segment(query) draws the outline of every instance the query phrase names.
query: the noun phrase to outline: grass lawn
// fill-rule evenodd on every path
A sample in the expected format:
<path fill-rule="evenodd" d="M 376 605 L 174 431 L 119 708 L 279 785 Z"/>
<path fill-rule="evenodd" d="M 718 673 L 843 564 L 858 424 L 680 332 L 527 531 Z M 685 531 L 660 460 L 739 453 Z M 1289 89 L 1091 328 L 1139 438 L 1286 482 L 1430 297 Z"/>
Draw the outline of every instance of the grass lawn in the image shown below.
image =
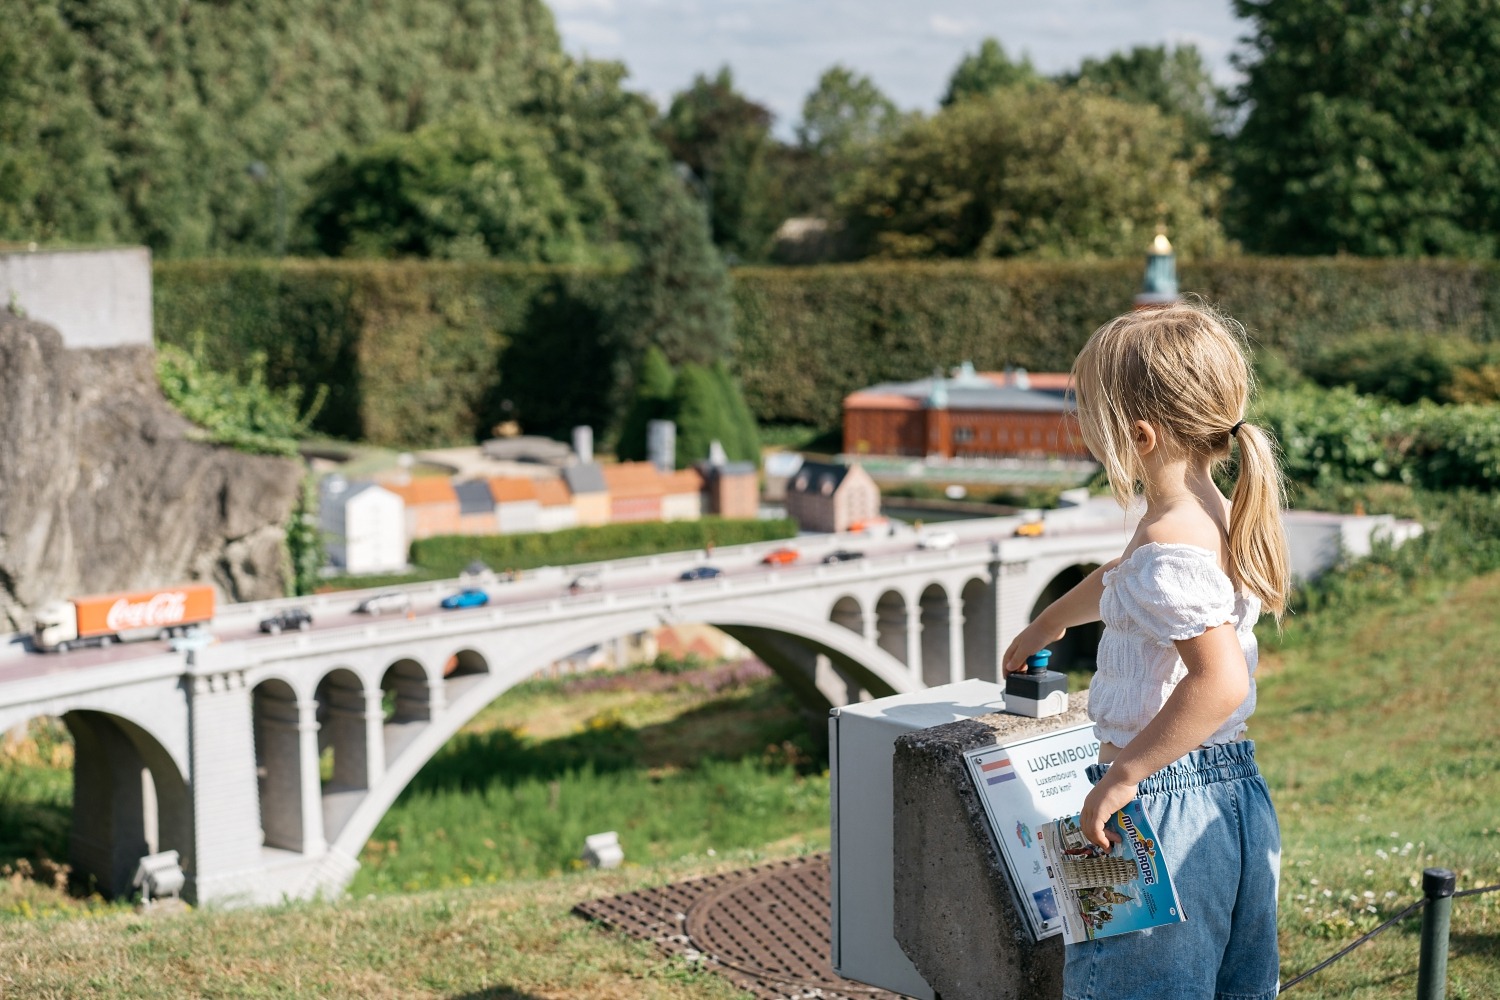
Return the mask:
<path fill-rule="evenodd" d="M 120 906 L 74 901 L 43 882 L 12 872 L 0 884 L 0 998 L 21 997 L 742 997 L 718 978 L 660 958 L 651 948 L 593 929 L 567 912 L 577 901 L 827 847 L 826 759 L 775 682 L 720 673 L 651 680 L 530 683 L 487 709 L 422 772 L 373 837 L 350 899 L 253 912 L 194 912 L 166 919 L 145 919 Z M 1281 950 L 1287 978 L 1311 966 L 1418 897 L 1421 868 L 1438 864 L 1458 871 L 1460 889 L 1500 883 L 1500 660 L 1500 575 L 1445 589 L 1435 583 L 1393 605 L 1288 620 L 1284 641 L 1265 628 L 1259 708 L 1251 727 L 1283 824 Z M 1414 996 L 1420 921 L 1414 917 L 1287 994 L 1291 998 L 1406 1000 Z M 1500 1000 L 1500 898 L 1500 891 L 1454 903 L 1448 993 L 1455 1000 Z M 572 870 L 583 833 L 618 827 L 630 866 L 616 873 Z M 0 770 L 0 786 L 56 791 L 59 754 L 46 748 Z"/>

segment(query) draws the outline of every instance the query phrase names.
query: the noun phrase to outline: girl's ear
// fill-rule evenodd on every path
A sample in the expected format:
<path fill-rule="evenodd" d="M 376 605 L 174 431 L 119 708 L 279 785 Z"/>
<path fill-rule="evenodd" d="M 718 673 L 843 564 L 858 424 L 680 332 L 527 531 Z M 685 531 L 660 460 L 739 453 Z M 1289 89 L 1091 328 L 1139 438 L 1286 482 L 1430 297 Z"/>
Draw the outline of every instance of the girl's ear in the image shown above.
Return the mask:
<path fill-rule="evenodd" d="M 1139 456 L 1144 457 L 1152 452 L 1158 444 L 1158 437 L 1155 428 L 1148 422 L 1144 420 L 1136 420 L 1132 428 L 1132 441 Z"/>

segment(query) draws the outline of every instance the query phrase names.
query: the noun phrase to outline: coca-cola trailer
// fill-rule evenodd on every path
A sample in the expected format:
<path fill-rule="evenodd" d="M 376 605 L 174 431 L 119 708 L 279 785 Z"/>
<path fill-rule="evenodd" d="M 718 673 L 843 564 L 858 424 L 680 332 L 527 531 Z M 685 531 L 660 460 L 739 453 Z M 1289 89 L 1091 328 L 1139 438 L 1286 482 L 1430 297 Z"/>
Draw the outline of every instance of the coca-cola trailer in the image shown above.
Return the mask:
<path fill-rule="evenodd" d="M 193 584 L 155 590 L 94 595 L 49 603 L 35 613 L 34 645 L 37 650 L 63 652 L 83 646 L 106 646 L 114 642 L 156 638 L 168 638 L 185 633 L 190 627 L 212 621 L 215 608 L 215 592 L 211 586 Z"/>

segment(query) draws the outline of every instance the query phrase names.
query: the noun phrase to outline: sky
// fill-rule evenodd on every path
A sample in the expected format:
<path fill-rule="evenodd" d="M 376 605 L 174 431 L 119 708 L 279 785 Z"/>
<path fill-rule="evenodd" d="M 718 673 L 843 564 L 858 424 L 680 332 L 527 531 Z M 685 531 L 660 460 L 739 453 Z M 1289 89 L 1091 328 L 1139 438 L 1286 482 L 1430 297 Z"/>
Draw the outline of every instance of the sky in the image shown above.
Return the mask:
<path fill-rule="evenodd" d="M 1229 59 L 1246 27 L 1233 16 L 1227 0 L 816 0 L 549 0 L 567 49 L 571 54 L 623 61 L 631 72 L 627 87 L 650 94 L 662 108 L 699 73 L 711 74 L 727 63 L 741 92 L 773 109 L 778 136 L 791 137 L 803 100 L 826 68 L 838 62 L 868 76 L 903 109 L 935 110 L 951 73 L 964 54 L 976 50 L 985 37 L 997 37 L 1012 56 L 1027 54 L 1040 71 L 1048 74 L 1076 67 L 1085 56 L 1099 57 L 1137 45 L 1195 43 L 1219 83 L 1237 82 Z"/>

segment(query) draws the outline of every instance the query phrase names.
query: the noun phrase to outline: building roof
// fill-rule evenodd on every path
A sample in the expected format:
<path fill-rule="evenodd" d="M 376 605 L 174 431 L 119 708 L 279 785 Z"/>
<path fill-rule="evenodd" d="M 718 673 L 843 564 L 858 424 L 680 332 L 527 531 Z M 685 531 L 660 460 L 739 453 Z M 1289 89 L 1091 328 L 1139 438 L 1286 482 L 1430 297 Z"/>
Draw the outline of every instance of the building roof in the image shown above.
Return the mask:
<path fill-rule="evenodd" d="M 441 476 L 431 476 L 411 479 L 404 483 L 382 483 L 384 487 L 402 498 L 407 506 L 457 502 L 457 497 L 452 483 L 448 478 Z"/>
<path fill-rule="evenodd" d="M 664 491 L 661 472 L 650 462 L 624 462 L 601 467 L 603 478 L 612 499 L 636 499 L 662 496 Z"/>
<path fill-rule="evenodd" d="M 536 480 L 535 485 L 536 498 L 542 507 L 571 505 L 571 495 L 564 480 L 559 478 Z"/>
<path fill-rule="evenodd" d="M 563 476 L 570 492 L 574 495 L 608 492 L 608 487 L 604 478 L 601 467 L 596 462 L 572 464 L 563 469 Z"/>
<path fill-rule="evenodd" d="M 467 480 L 453 484 L 459 502 L 461 515 L 478 514 L 493 514 L 495 502 L 490 490 L 488 482 L 483 480 Z"/>
<path fill-rule="evenodd" d="M 668 495 L 694 494 L 702 492 L 704 484 L 703 476 L 694 468 L 681 469 L 662 476 L 662 484 L 663 492 Z"/>
<path fill-rule="evenodd" d="M 786 485 L 787 491 L 792 493 L 829 495 L 836 493 L 853 467 L 840 464 L 813 462 L 805 462 L 800 469 L 789 478 Z"/>
<path fill-rule="evenodd" d="M 1071 377 L 1066 373 L 1032 373 L 1021 371 L 975 373 L 971 368 L 963 368 L 951 377 L 936 376 L 907 382 L 886 382 L 860 390 L 845 398 L 844 409 L 920 410 L 935 405 L 952 410 L 994 410 L 1020 412 L 1071 412 L 1074 407 L 1068 392 Z"/>
<path fill-rule="evenodd" d="M 537 484 L 531 479 L 523 477 L 490 477 L 489 482 L 490 492 L 496 504 L 532 501 L 538 500 Z"/>

